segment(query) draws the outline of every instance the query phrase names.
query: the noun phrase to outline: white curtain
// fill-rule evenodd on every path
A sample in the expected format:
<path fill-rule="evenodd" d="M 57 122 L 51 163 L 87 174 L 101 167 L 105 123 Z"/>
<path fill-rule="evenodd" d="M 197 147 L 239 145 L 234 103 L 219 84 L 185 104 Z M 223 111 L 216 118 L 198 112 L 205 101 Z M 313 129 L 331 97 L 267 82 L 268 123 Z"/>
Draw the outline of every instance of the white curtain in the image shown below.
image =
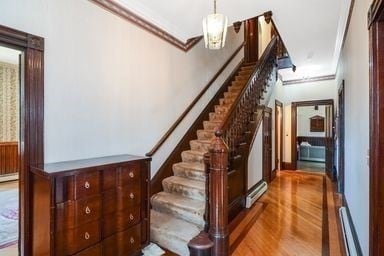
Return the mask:
<path fill-rule="evenodd" d="M 8 64 L 9 63 L 0 62 L 0 142 L 14 142 L 18 141 L 19 137 L 19 72 L 18 65 Z"/>

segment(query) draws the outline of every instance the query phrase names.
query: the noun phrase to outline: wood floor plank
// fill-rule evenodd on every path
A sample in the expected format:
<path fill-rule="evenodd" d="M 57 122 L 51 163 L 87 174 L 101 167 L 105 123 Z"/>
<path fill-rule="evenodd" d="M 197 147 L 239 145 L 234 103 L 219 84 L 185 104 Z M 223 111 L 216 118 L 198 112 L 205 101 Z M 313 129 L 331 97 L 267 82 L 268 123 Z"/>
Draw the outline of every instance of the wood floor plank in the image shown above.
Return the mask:
<path fill-rule="evenodd" d="M 323 215 L 324 186 L 323 182 L 325 175 L 314 174 L 303 172 L 279 172 L 275 180 L 270 184 L 267 192 L 257 201 L 265 206 L 246 235 L 242 239 L 237 248 L 233 251 L 232 255 L 236 256 L 251 255 L 265 255 L 269 256 L 276 255 L 322 255 L 323 251 L 322 245 Z"/>

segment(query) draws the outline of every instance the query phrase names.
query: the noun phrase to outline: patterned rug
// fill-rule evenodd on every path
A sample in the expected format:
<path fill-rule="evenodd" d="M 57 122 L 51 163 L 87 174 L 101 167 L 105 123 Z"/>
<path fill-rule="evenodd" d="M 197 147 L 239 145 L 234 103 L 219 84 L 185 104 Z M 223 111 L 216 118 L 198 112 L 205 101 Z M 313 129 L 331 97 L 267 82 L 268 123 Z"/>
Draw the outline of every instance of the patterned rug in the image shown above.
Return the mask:
<path fill-rule="evenodd" d="M 4 248 L 17 243 L 18 241 L 18 220 L 19 216 L 18 193 L 18 189 L 11 189 L 13 190 L 0 191 L 0 249 Z"/>

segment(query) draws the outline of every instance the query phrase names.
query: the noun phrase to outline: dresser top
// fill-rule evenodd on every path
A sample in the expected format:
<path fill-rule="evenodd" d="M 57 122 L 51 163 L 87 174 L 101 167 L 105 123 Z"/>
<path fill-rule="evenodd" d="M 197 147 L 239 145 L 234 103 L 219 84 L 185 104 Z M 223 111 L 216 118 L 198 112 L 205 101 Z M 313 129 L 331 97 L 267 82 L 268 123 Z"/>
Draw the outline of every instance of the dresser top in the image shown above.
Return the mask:
<path fill-rule="evenodd" d="M 75 171 L 92 168 L 99 168 L 104 166 L 116 164 L 120 164 L 125 162 L 140 161 L 149 161 L 152 159 L 149 157 L 145 157 L 130 155 L 113 155 L 115 156 L 110 156 L 94 158 L 78 160 L 59 162 L 55 163 L 41 164 L 32 166 L 32 172 L 36 174 L 48 177 L 64 176 L 71 175 Z"/>

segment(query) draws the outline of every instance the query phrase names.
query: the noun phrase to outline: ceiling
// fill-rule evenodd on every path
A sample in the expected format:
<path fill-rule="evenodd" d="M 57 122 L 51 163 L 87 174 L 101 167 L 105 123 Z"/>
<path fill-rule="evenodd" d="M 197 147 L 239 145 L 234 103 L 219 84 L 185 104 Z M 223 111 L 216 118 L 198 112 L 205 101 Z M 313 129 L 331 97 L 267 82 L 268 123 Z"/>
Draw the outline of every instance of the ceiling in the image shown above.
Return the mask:
<path fill-rule="evenodd" d="M 327 76 L 335 74 L 349 12 L 350 0 L 290 0 L 288 4 L 287 0 L 217 0 L 217 12 L 228 16 L 229 24 L 256 16 L 270 10 L 273 12 L 273 19 L 280 33 L 292 60 L 297 68 L 295 73 L 290 69 L 279 71 L 284 80 L 305 79 L 320 76 Z M 213 12 L 213 0 L 196 0 L 192 1 L 168 0 L 157 1 L 149 0 L 114 0 L 144 19 L 163 29 L 175 37 L 184 42 L 191 38 L 202 34 L 202 19 L 208 14 Z"/>

